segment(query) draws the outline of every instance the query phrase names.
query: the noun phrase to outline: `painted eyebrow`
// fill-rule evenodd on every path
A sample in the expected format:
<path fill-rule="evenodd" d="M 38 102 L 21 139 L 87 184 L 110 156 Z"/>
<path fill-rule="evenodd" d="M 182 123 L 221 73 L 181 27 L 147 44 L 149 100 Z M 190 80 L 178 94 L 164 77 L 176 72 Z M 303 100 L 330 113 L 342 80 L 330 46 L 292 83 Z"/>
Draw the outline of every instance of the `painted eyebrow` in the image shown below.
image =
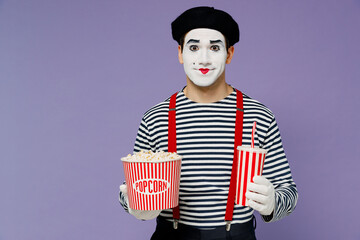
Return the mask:
<path fill-rule="evenodd" d="M 210 44 L 220 43 L 224 44 L 223 41 L 219 40 L 210 40 Z"/>
<path fill-rule="evenodd" d="M 185 44 L 194 43 L 199 43 L 200 41 L 201 40 L 191 39 Z"/>

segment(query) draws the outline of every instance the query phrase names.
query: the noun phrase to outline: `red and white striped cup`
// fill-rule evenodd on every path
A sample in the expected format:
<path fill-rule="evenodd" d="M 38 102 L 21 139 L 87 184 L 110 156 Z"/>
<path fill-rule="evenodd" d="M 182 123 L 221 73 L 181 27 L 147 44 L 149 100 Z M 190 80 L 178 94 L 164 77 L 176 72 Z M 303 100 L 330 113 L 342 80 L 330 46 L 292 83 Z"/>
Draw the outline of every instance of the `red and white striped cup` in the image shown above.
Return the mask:
<path fill-rule="evenodd" d="M 237 174 L 237 178 L 235 203 L 242 206 L 247 206 L 247 201 L 245 195 L 247 188 L 248 184 L 253 181 L 253 177 L 256 175 L 261 176 L 262 174 L 265 158 L 267 151 L 259 148 L 247 146 L 238 146 L 238 157 Z"/>
<path fill-rule="evenodd" d="M 179 195 L 180 176 L 181 164 L 181 158 L 174 160 L 155 161 L 151 162 L 147 161 L 130 161 L 122 158 L 126 182 L 128 189 L 129 206 L 131 209 L 142 210 L 162 210 L 176 207 L 178 205 Z"/>

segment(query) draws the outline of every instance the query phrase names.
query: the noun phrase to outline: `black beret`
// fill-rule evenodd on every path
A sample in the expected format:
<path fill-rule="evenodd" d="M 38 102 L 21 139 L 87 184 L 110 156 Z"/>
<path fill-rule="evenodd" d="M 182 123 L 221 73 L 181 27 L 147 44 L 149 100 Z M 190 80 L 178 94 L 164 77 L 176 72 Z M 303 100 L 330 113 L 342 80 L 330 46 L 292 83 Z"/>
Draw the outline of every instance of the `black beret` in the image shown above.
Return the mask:
<path fill-rule="evenodd" d="M 227 13 L 223 11 L 216 9 L 212 7 L 196 7 L 188 10 L 183 13 L 178 17 L 171 23 L 172 33 L 173 39 L 177 41 L 180 46 L 180 40 L 185 34 L 193 29 L 200 28 L 207 28 L 216 30 L 220 32 L 228 39 L 230 46 L 233 46 L 239 39 L 240 34 L 238 25 L 232 17 Z"/>

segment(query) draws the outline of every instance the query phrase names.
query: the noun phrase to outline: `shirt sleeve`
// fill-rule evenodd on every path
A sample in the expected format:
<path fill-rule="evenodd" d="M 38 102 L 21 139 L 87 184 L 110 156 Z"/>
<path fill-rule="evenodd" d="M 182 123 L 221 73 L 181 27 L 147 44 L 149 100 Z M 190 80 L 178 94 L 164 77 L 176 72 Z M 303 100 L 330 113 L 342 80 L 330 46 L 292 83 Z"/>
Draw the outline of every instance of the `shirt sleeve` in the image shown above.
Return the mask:
<path fill-rule="evenodd" d="M 125 196 L 120 190 L 119 192 L 119 201 L 122 207 L 123 207 L 126 212 L 129 212 L 128 201 L 127 201 Z M 123 183 L 124 184 L 126 184 L 125 180 Z"/>
<path fill-rule="evenodd" d="M 147 150 L 145 151 L 151 150 L 151 149 L 149 141 L 150 138 L 149 133 L 147 126 L 147 125 L 144 119 L 143 118 L 140 124 L 135 142 L 134 148 L 134 152 L 138 152 L 141 150 Z M 129 208 L 128 203 L 126 200 L 126 198 L 122 192 L 120 190 L 119 192 L 119 202 L 126 212 L 129 212 Z M 125 181 L 124 184 L 126 184 Z"/>
<path fill-rule="evenodd" d="M 267 149 L 267 153 L 264 165 L 263 176 L 267 178 L 274 185 L 275 191 L 275 208 L 273 214 L 269 216 L 261 216 L 265 222 L 271 222 L 279 220 L 288 215 L 295 209 L 297 202 L 298 194 L 295 182 L 293 181 L 289 165 L 283 147 L 282 143 L 279 129 L 276 122 L 275 118 L 273 118 L 270 124 L 265 138 L 263 148 Z"/>
<path fill-rule="evenodd" d="M 151 146 L 150 141 L 151 143 L 151 138 L 149 132 L 146 121 L 143 118 L 140 124 L 137 135 L 134 147 L 134 152 L 138 152 L 141 150 L 148 151 L 153 149 Z"/>

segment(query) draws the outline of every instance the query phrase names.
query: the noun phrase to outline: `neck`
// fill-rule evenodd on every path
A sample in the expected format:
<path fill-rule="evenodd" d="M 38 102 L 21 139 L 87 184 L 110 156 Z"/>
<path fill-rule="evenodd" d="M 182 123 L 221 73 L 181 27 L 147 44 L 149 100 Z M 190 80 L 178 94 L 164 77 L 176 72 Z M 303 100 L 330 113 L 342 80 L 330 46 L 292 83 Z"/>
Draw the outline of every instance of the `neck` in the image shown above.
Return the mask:
<path fill-rule="evenodd" d="M 187 77 L 187 85 L 185 89 L 184 88 L 184 93 L 186 97 L 195 102 L 202 103 L 207 103 L 216 102 L 223 99 L 229 95 L 233 90 L 233 88 L 226 83 L 224 73 L 223 74 L 223 75 L 210 86 L 206 87 L 200 87 L 196 85 Z"/>

